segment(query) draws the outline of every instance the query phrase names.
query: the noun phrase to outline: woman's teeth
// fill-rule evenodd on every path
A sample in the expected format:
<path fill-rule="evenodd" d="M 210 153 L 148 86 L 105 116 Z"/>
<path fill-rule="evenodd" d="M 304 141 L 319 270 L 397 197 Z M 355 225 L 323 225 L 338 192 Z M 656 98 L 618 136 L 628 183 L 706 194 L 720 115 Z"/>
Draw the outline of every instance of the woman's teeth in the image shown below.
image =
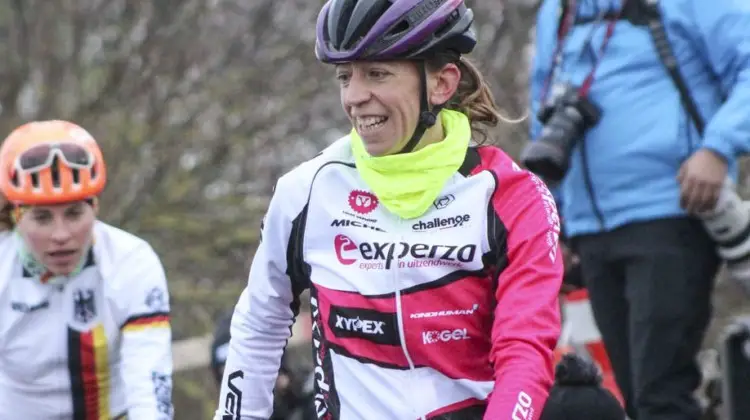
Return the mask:
<path fill-rule="evenodd" d="M 357 117 L 357 126 L 358 130 L 362 131 L 369 130 L 373 130 L 379 128 L 386 122 L 388 118 L 386 117 L 369 116 L 367 117 Z"/>

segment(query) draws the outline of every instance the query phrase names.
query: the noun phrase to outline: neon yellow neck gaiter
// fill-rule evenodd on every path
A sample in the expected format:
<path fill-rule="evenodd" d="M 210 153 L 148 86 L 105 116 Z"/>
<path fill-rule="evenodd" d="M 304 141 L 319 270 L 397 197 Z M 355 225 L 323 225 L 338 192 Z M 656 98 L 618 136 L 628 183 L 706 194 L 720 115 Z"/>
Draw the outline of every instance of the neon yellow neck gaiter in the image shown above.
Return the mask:
<path fill-rule="evenodd" d="M 423 215 L 438 196 L 448 179 L 459 169 L 465 158 L 471 135 L 470 122 L 465 114 L 450 110 L 442 110 L 440 116 L 445 134 L 444 140 L 436 143 L 430 144 L 414 152 L 375 157 L 368 154 L 361 139 L 353 128 L 351 135 L 351 145 L 357 169 L 365 182 L 372 190 L 379 200 L 388 210 L 404 219 L 413 219 Z"/>

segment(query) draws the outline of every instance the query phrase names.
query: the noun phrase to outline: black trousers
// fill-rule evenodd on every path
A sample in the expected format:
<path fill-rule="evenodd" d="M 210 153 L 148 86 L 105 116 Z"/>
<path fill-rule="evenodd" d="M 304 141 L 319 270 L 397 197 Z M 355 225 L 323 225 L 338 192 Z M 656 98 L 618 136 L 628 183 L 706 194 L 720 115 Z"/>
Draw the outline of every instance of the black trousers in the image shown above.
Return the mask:
<path fill-rule="evenodd" d="M 630 224 L 606 233 L 580 236 L 573 239 L 574 249 L 580 256 L 584 281 L 589 293 L 595 319 L 612 363 L 617 383 L 625 398 L 629 417 L 640 420 L 699 420 L 702 410 L 692 395 L 701 382 L 701 373 L 696 361 L 711 315 L 711 298 L 714 281 L 720 262 L 713 243 L 698 220 L 687 218 L 673 218 Z"/>

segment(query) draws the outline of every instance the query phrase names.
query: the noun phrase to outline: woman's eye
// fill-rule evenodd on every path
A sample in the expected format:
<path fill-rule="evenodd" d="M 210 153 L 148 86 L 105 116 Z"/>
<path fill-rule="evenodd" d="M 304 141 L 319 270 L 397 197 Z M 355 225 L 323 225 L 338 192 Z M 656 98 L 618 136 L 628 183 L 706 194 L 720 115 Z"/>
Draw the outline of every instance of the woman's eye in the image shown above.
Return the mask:
<path fill-rule="evenodd" d="M 80 211 L 72 211 L 67 213 L 66 212 L 66 217 L 70 220 L 76 220 L 80 218 L 82 214 L 82 212 Z"/>
<path fill-rule="evenodd" d="M 35 215 L 33 218 L 35 222 L 39 223 L 40 224 L 45 224 L 50 222 L 52 218 L 48 215 Z"/>
<path fill-rule="evenodd" d="M 336 79 L 341 83 L 344 83 L 348 81 L 350 77 L 349 75 L 344 73 L 341 73 L 336 75 Z"/>

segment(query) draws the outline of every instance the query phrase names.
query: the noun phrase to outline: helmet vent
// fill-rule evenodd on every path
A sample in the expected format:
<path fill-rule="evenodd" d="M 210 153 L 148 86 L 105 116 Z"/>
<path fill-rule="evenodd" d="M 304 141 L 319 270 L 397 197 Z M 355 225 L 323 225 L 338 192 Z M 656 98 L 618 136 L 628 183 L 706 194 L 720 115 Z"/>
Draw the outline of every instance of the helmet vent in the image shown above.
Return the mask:
<path fill-rule="evenodd" d="M 332 2 L 331 10 L 329 12 L 328 23 L 330 42 L 337 48 L 343 44 L 346 31 L 350 21 L 352 12 L 358 0 L 341 0 Z"/>
<path fill-rule="evenodd" d="M 59 188 L 61 183 L 60 180 L 60 169 L 59 160 L 57 156 L 56 155 L 53 159 L 50 170 L 52 179 L 52 183 L 55 188 Z"/>
<path fill-rule="evenodd" d="M 356 4 L 347 19 L 347 27 L 341 45 L 342 49 L 349 49 L 354 47 L 376 24 L 383 15 L 391 6 L 392 2 L 388 0 L 359 0 Z"/>
<path fill-rule="evenodd" d="M 410 29 L 410 25 L 408 20 L 404 19 L 405 20 L 402 20 L 397 24 L 393 27 L 391 29 L 384 38 L 389 38 L 398 36 L 407 31 Z"/>

